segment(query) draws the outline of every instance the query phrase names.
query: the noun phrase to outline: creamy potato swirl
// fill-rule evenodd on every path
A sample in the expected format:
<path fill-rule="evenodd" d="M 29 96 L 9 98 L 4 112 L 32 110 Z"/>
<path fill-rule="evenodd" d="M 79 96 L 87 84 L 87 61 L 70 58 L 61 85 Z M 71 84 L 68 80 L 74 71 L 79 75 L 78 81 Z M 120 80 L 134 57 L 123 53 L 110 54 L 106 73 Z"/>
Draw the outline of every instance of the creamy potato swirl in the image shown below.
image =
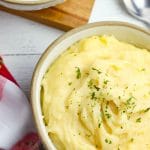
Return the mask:
<path fill-rule="evenodd" d="M 80 40 L 74 44 L 58 57 L 54 63 L 50 66 L 43 79 L 41 85 L 41 93 L 42 109 L 45 123 L 49 136 L 58 150 L 150 150 L 150 54 L 147 50 L 138 48 L 132 45 L 119 41 L 114 36 L 93 36 L 88 38 Z"/>

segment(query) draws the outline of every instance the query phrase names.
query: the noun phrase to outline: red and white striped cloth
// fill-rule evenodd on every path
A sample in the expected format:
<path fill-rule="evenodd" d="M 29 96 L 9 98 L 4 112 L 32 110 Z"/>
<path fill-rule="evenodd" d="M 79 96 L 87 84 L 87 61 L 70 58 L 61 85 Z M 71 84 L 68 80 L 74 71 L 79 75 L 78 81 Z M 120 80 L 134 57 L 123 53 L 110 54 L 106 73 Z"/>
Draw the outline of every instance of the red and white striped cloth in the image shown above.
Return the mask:
<path fill-rule="evenodd" d="M 35 132 L 32 116 L 29 103 L 26 97 L 19 87 L 17 83 L 13 77 L 9 72 L 3 63 L 1 57 L 0 59 L 0 149 L 11 150 L 39 150 L 41 145 L 39 138 Z"/>

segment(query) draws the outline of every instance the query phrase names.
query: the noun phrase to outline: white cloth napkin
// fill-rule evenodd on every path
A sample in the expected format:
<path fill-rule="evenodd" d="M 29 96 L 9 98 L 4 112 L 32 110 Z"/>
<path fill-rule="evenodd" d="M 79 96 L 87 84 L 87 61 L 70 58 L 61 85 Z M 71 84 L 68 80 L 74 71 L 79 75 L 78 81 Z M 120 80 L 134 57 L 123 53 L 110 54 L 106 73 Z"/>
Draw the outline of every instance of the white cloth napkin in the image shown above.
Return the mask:
<path fill-rule="evenodd" d="M 12 82 L 4 77 L 0 75 L 0 121 L 0 148 L 8 150 L 10 150 L 13 145 L 17 142 L 25 135 L 29 132 L 34 130 L 32 119 L 32 116 L 29 104 L 28 105 L 28 101 L 26 97 L 23 93 L 18 86 L 17 86 Z"/>
<path fill-rule="evenodd" d="M 146 25 L 142 22 L 138 20 L 129 14 L 126 10 L 122 1 L 123 0 L 95 0 L 95 2 L 90 19 L 89 18 L 89 23 L 93 22 L 104 21 L 122 21 L 127 22 L 138 25 L 139 26 L 146 28 Z"/>

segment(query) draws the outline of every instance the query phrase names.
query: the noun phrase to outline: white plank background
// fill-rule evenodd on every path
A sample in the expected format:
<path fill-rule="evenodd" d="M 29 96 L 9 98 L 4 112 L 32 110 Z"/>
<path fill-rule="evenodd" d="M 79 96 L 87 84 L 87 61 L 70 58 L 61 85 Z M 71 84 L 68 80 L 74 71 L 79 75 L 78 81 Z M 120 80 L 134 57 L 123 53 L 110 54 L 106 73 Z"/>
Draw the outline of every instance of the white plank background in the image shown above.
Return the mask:
<path fill-rule="evenodd" d="M 0 55 L 2 55 L 5 63 L 16 79 L 27 96 L 29 96 L 30 87 L 30 83 L 33 71 L 36 64 L 39 59 L 40 56 L 52 41 L 54 40 L 64 32 L 29 20 L 19 17 L 0 11 Z M 129 15 L 125 10 L 121 1 L 122 0 L 96 0 L 92 13 L 90 20 L 90 22 L 108 20 L 115 20 L 126 21 L 137 24 L 141 26 L 144 26 L 144 24 L 138 21 Z"/>
<path fill-rule="evenodd" d="M 12 73 L 25 93 L 29 96 L 30 84 L 32 73 L 37 62 L 40 56 L 50 43 L 63 33 L 64 32 L 35 22 L 30 21 L 26 19 L 8 14 L 9 13 L 1 12 L 0 10 L 0 53 L 2 56 L 6 65 Z"/>

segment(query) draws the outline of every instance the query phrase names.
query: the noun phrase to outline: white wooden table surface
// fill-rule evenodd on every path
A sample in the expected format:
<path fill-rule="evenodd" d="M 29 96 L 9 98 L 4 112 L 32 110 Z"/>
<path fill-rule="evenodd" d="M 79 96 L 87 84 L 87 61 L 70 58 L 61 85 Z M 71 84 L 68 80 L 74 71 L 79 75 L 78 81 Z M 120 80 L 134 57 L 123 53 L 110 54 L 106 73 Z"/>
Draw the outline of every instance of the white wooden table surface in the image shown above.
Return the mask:
<path fill-rule="evenodd" d="M 16 79 L 25 93 L 29 96 L 30 84 L 31 79 L 34 68 L 40 56 L 52 41 L 56 39 L 59 36 L 65 32 L 34 22 L 20 17 L 19 17 L 0 11 L 0 55 L 2 55 L 5 63 Z M 122 0 L 96 0 L 93 10 L 91 15 L 90 22 L 108 20 L 116 20 L 125 21 L 140 25 L 140 26 L 144 26 L 144 24 L 143 24 L 132 17 L 126 12 L 121 1 Z"/>

